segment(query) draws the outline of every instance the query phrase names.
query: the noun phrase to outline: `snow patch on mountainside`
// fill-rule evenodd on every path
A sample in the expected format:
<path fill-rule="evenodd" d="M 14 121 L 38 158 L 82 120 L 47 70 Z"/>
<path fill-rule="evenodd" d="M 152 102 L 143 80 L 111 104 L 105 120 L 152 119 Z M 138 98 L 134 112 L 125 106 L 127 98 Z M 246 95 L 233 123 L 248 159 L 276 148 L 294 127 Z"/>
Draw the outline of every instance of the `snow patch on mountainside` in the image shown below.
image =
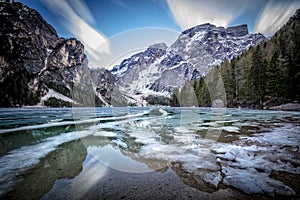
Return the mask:
<path fill-rule="evenodd" d="M 125 91 L 130 94 L 135 94 L 144 93 L 145 91 L 149 91 L 149 88 L 153 82 L 159 78 L 162 70 L 161 71 L 159 62 L 160 63 L 164 57 L 158 58 L 155 62 L 145 69 L 138 73 L 138 78 L 135 80 L 133 80 L 129 87 L 120 87 L 121 90 Z"/>
<path fill-rule="evenodd" d="M 59 93 L 52 89 L 49 89 L 48 93 L 44 96 L 41 99 L 39 104 L 38 104 L 39 106 L 44 104 L 44 102 L 48 100 L 48 99 L 52 97 L 58 99 L 62 100 L 66 102 L 75 103 L 73 104 L 78 104 L 77 102 L 70 98 L 60 93 Z"/>

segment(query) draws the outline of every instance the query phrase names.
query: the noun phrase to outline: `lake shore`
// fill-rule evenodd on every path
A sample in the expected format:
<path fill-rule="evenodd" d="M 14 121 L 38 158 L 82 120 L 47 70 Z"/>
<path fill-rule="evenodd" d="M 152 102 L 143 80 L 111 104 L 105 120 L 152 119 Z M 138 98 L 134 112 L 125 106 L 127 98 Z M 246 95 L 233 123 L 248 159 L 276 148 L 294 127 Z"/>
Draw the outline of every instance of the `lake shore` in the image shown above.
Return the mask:
<path fill-rule="evenodd" d="M 173 170 L 169 168 L 166 172 L 154 172 L 142 174 L 130 174 L 110 169 L 108 174 L 101 181 L 101 182 L 95 185 L 86 193 L 81 193 L 80 190 L 74 191 L 69 191 L 66 188 L 71 188 L 73 184 L 61 181 L 54 186 L 52 190 L 43 197 L 42 200 L 62 199 L 66 198 L 83 199 L 105 199 L 109 200 L 122 199 L 130 200 L 129 199 L 192 199 L 204 200 L 208 199 L 215 200 L 225 199 L 232 200 L 236 199 L 251 200 L 259 200 L 263 199 L 267 200 L 276 199 L 299 199 L 300 195 L 294 196 L 283 196 L 277 195 L 273 196 L 261 195 L 249 195 L 235 189 L 229 188 L 221 188 L 213 192 L 209 192 L 201 191 L 201 188 L 196 188 L 189 186 L 195 184 L 193 179 L 186 178 L 184 183 Z M 294 180 L 299 180 L 300 176 L 285 175 L 281 174 L 282 179 L 288 183 L 292 178 L 294 181 L 288 185 L 292 186 L 297 186 L 299 191 L 299 183 Z M 60 188 L 64 188 L 66 189 L 65 191 Z M 201 185 L 193 185 L 199 187 Z M 204 189 L 206 185 L 202 185 Z"/>
<path fill-rule="evenodd" d="M 300 111 L 300 104 L 298 103 L 287 103 L 289 104 L 284 104 L 277 106 L 273 106 L 267 109 L 270 110 L 274 110 L 289 111 Z"/>
<path fill-rule="evenodd" d="M 93 180 L 88 180 L 80 186 L 69 179 L 65 179 L 57 180 L 51 190 L 41 198 L 42 200 L 65 199 L 104 199 L 108 200 L 123 199 L 186 199 L 196 199 L 200 200 L 213 199 L 211 200 L 228 199 L 259 200 L 263 199 L 267 200 L 276 199 L 299 199 L 300 195 L 294 196 L 282 196 L 278 195 L 274 196 L 258 195 L 249 195 L 232 188 L 219 188 L 218 190 L 211 192 L 201 191 L 201 185 L 197 185 L 191 177 L 186 176 L 183 182 L 173 169 L 169 168 L 162 172 L 157 172 L 157 171 L 145 173 L 127 173 L 116 170 L 109 168 L 111 169 L 106 169 L 106 174 L 98 182 L 91 185 L 90 184 Z M 299 180 L 299 175 L 293 176 L 285 174 L 281 174 L 281 180 L 286 181 L 291 186 L 295 186 L 296 183 L 299 191 L 299 183 L 295 180 Z M 28 193 L 18 193 L 16 191 L 10 194 L 9 199 L 39 199 Z M 295 181 L 290 182 L 290 178 Z M 206 187 L 204 184 L 202 189 Z"/>

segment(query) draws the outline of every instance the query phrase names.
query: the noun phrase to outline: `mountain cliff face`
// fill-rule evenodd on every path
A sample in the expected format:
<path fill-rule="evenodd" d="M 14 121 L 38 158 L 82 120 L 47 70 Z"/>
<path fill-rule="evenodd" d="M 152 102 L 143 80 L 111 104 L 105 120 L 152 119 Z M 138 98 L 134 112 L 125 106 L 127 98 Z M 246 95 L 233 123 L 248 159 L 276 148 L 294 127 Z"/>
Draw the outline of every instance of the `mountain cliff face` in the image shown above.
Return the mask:
<path fill-rule="evenodd" d="M 184 31 L 181 34 L 175 42 L 169 48 L 164 44 L 156 44 L 151 46 L 145 51 L 134 55 L 123 61 L 112 69 L 112 73 L 116 75 L 121 90 L 129 92 L 130 95 L 149 94 L 153 93 L 167 95 L 171 93 L 174 88 L 179 88 L 187 81 L 196 79 L 206 74 L 216 65 L 220 65 L 225 59 L 230 60 L 234 57 L 239 55 L 251 47 L 256 45 L 267 39 L 261 34 L 249 34 L 247 25 L 242 25 L 228 28 L 220 27 L 210 24 L 203 24 Z"/>
<path fill-rule="evenodd" d="M 94 105 L 95 99 L 99 106 L 107 104 L 106 99 L 110 95 L 105 93 L 98 93 L 94 88 L 103 86 L 92 82 L 90 70 L 88 67 L 88 60 L 84 52 L 84 47 L 81 42 L 73 38 L 69 39 L 60 38 L 52 26 L 45 21 L 38 12 L 20 3 L 5 3 L 1 2 L 0 5 L 0 68 L 0 106 L 3 107 L 43 104 L 52 105 L 47 102 L 50 98 L 65 102 L 61 105 L 69 105 L 73 103 L 81 105 Z M 106 96 L 100 100 L 101 94 Z M 106 71 L 101 74 L 111 74 Z"/>

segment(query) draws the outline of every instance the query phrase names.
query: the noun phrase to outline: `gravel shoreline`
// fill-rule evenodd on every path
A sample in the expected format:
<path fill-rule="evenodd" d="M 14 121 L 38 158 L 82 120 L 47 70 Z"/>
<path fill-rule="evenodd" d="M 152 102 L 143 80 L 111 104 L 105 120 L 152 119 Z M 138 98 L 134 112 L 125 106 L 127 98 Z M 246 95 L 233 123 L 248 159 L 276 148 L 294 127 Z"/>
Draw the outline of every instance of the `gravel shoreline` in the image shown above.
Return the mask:
<path fill-rule="evenodd" d="M 285 104 L 277 106 L 273 106 L 267 109 L 270 110 L 275 110 L 290 111 L 300 111 L 300 104 L 298 103 L 287 103 L 289 104 Z"/>
<path fill-rule="evenodd" d="M 275 197 L 271 197 L 259 195 L 248 195 L 240 191 L 230 188 L 223 188 L 211 193 L 202 191 L 198 189 L 189 186 L 184 183 L 172 169 L 168 168 L 165 172 L 152 172 L 140 174 L 126 173 L 111 169 L 109 171 L 100 181 L 88 190 L 88 192 L 81 192 L 80 189 L 76 190 L 72 190 L 72 183 L 67 180 L 63 180 L 57 181 L 55 185 L 47 194 L 42 197 L 42 200 L 69 199 L 88 199 L 92 200 L 97 199 L 104 199 L 108 200 L 123 199 L 127 200 L 132 199 L 183 199 L 210 199 L 214 200 L 223 199 L 258 199 L 256 200 L 265 199 L 272 199 Z M 192 180 L 187 177 L 185 181 L 190 181 L 189 185 L 193 185 Z M 284 197 L 284 199 L 289 199 L 289 197 Z M 280 197 L 276 198 L 280 200 Z"/>

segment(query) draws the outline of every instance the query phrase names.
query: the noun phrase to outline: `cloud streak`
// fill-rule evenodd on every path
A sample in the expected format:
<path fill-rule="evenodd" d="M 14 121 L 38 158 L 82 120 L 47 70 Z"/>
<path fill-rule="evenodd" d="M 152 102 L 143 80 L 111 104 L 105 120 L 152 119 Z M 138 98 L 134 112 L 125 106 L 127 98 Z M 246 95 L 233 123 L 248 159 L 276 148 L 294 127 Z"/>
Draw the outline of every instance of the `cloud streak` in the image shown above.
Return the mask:
<path fill-rule="evenodd" d="M 65 27 L 84 44 L 86 50 L 89 56 L 90 66 L 98 66 L 98 64 L 101 60 L 101 56 L 105 54 L 110 54 L 110 44 L 108 39 L 103 34 L 92 27 L 89 23 L 95 23 L 94 17 L 86 5 L 82 0 L 76 0 L 76 4 L 72 0 L 72 4 L 66 0 L 42 0 L 43 3 L 54 13 L 59 16 L 61 24 Z"/>
<path fill-rule="evenodd" d="M 272 35 L 285 24 L 288 20 L 295 12 L 300 6 L 300 1 L 269 1 L 266 5 L 264 9 L 261 13 L 259 17 L 256 21 L 256 26 L 255 31 L 258 32 L 262 33 L 267 36 L 271 36 Z"/>
<path fill-rule="evenodd" d="M 90 11 L 88 7 L 84 1 L 82 0 L 74 0 L 76 1 L 69 0 L 70 3 L 79 16 L 81 17 L 89 23 L 96 23 L 95 19 L 94 19 L 93 15 Z"/>
<path fill-rule="evenodd" d="M 118 6 L 123 8 L 128 9 L 129 7 L 126 3 L 121 0 L 111 0 L 111 2 Z"/>
<path fill-rule="evenodd" d="M 240 15 L 247 9 L 255 5 L 252 0 L 245 0 L 241 1 L 231 0 L 225 0 L 221 1 L 217 0 L 167 0 L 170 9 L 176 22 L 182 29 L 186 29 L 201 24 L 206 23 L 210 23 L 214 24 L 218 26 L 222 26 L 226 27 L 231 22 Z"/>

